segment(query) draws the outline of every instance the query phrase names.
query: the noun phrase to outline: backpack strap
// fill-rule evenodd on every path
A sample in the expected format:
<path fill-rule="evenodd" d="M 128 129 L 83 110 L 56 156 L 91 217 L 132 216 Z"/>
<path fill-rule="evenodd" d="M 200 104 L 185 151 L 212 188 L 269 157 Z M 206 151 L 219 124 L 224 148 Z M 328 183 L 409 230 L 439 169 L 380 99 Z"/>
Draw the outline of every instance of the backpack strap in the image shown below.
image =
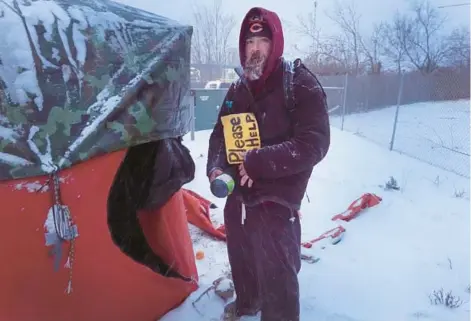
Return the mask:
<path fill-rule="evenodd" d="M 285 105 L 288 111 L 291 112 L 295 109 L 295 102 L 293 80 L 295 72 L 299 67 L 305 67 L 302 63 L 301 59 L 297 58 L 294 62 L 283 59 L 283 82 L 285 97 Z"/>
<path fill-rule="evenodd" d="M 293 94 L 293 84 L 294 70 L 294 66 L 293 62 L 283 59 L 283 86 L 285 102 L 285 106 L 289 114 L 294 109 L 295 105 Z"/>

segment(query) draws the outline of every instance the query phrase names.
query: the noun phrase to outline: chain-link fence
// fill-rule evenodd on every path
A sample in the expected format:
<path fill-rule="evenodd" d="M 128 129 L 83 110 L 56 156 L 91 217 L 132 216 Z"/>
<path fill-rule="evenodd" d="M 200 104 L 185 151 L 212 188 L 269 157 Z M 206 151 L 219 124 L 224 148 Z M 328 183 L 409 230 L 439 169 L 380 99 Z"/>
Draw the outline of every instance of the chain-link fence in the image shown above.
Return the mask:
<path fill-rule="evenodd" d="M 358 135 L 394 150 L 466 177 L 470 177 L 470 68 L 441 68 L 430 74 L 423 74 L 419 72 L 412 72 L 400 74 L 390 73 L 356 76 L 347 75 L 323 76 L 319 78 L 328 96 L 329 112 L 331 116 L 331 125 Z M 192 87 L 195 91 L 195 130 L 210 129 L 214 125 L 219 106 L 227 89 L 223 87 L 219 89 L 196 89 L 204 87 L 204 81 L 197 84 L 192 82 Z M 206 69 L 200 67 L 203 78 L 212 79 Z M 217 74 L 220 75 L 225 66 L 219 66 Z"/>
<path fill-rule="evenodd" d="M 362 76 L 341 76 L 319 77 L 324 87 L 340 87 L 341 91 L 326 90 L 331 112 L 331 124 L 335 126 L 415 158 L 466 177 L 470 177 L 470 86 L 469 67 L 460 69 L 441 69 L 431 74 L 424 75 L 419 72 L 400 74 L 386 74 Z"/>

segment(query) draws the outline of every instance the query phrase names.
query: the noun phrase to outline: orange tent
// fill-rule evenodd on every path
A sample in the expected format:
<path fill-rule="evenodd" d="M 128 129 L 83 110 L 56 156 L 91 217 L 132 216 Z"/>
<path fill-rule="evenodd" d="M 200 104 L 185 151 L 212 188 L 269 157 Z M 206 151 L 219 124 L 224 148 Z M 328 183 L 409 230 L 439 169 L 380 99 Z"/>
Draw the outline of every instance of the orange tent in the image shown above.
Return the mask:
<path fill-rule="evenodd" d="M 13 0 L 8 2 L 0 1 L 0 28 L 11 27 L 16 37 L 0 32 L 0 65 L 8 67 L 0 72 L 0 196 L 1 206 L 0 247 L 0 321 L 154 321 L 179 304 L 197 287 L 198 277 L 185 211 L 184 192 L 179 188 L 195 176 L 191 157 L 179 147 L 181 137 L 190 131 L 190 63 L 192 27 L 169 19 L 111 1 L 92 1 L 78 0 L 42 2 Z M 131 178 L 123 183 L 117 179 L 130 150 L 136 151 Z M 151 193 L 148 184 L 173 183 L 161 193 Z M 136 186 L 133 198 L 118 197 L 127 193 L 128 182 Z M 137 148 L 150 142 L 163 148 Z M 154 200 L 138 203 L 144 196 L 154 195 Z M 181 164 L 190 165 L 178 169 L 176 158 L 180 157 Z M 160 182 L 156 174 L 160 169 L 164 177 Z"/>
<path fill-rule="evenodd" d="M 113 243 L 106 217 L 108 193 L 115 174 L 125 154 L 120 151 L 92 159 L 61 172 L 61 191 L 63 203 L 68 205 L 78 228 L 79 237 L 75 241 L 71 268 L 66 267 L 69 246 L 64 243 L 62 259 L 56 272 L 53 267 L 55 261 L 47 252 L 51 250 L 45 246 L 44 225 L 51 203 L 51 193 L 48 189 L 47 177 L 40 177 L 0 182 L 0 194 L 2 202 L 2 222 L 0 234 L 0 255 L 2 262 L 0 269 L 1 288 L 0 293 L 0 320 L 23 321 L 106 321 L 155 321 L 182 302 L 197 286 L 198 278 L 190 236 L 188 231 L 182 191 L 175 193 L 166 204 L 155 213 L 140 213 L 140 219 L 147 239 L 155 253 L 169 263 L 181 274 L 188 277 L 190 281 L 161 275 L 134 261 L 126 255 Z M 71 279 L 72 292 L 67 295 L 66 290 Z"/>

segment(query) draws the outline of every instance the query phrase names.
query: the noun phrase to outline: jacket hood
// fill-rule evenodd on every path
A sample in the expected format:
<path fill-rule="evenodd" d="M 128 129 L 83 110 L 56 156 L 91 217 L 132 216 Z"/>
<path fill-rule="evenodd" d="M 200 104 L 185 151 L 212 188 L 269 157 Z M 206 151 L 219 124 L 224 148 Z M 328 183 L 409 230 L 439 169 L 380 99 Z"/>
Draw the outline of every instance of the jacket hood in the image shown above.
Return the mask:
<path fill-rule="evenodd" d="M 245 36 L 249 25 L 248 20 L 255 15 L 259 15 L 264 20 L 265 20 L 272 33 L 272 47 L 270 55 L 268 58 L 267 63 L 262 78 L 264 81 L 276 67 L 279 60 L 283 54 L 284 48 L 284 38 L 281 21 L 276 13 L 260 7 L 254 7 L 248 11 L 243 20 L 241 25 L 239 39 L 239 53 L 241 65 L 244 66 L 245 62 Z"/>

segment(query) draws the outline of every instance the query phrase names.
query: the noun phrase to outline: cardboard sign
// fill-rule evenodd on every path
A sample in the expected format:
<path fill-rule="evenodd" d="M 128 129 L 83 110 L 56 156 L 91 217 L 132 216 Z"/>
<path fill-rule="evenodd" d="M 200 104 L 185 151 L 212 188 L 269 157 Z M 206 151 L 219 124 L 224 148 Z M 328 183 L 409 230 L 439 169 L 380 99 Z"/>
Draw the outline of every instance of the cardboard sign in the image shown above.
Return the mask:
<path fill-rule="evenodd" d="M 227 160 L 229 164 L 239 164 L 243 162 L 243 154 L 250 150 L 261 148 L 261 143 L 258 124 L 253 113 L 241 113 L 237 114 L 233 114 L 220 117 L 224 128 L 224 135 L 226 150 Z"/>

